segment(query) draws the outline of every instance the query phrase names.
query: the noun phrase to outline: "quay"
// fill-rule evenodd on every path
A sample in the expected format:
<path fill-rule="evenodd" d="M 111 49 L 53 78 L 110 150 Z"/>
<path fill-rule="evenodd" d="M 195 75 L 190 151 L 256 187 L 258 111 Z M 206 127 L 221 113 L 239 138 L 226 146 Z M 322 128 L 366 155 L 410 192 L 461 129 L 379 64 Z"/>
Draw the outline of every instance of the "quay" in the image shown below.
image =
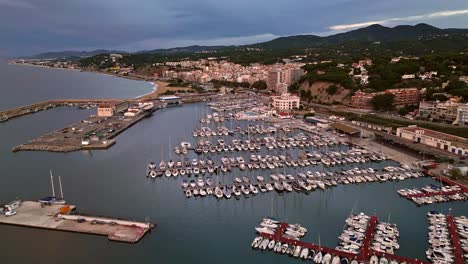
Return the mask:
<path fill-rule="evenodd" d="M 151 101 L 158 100 L 158 96 L 154 92 L 147 95 L 144 95 L 136 98 L 120 99 L 56 99 L 48 100 L 28 105 L 18 107 L 1 111 L 0 112 L 0 117 L 7 117 L 7 120 L 42 111 L 58 107 L 70 106 L 87 107 L 95 107 L 101 104 L 120 103 L 125 102 L 132 103 L 136 103 L 144 101 Z M 198 95 L 184 96 L 180 98 L 183 103 L 195 103 L 205 101 L 210 101 L 217 96 L 214 94 L 208 94 L 206 95 Z"/>
<path fill-rule="evenodd" d="M 346 258 L 350 261 L 355 260 L 361 263 L 368 263 L 371 256 L 376 255 L 374 256 L 384 257 L 390 261 L 394 260 L 399 263 L 414 264 L 430 264 L 430 262 L 423 261 L 406 257 L 403 257 L 383 252 L 376 251 L 370 248 L 378 221 L 377 216 L 371 216 L 366 229 L 365 236 L 362 247 L 361 248 L 359 254 L 356 254 L 335 249 L 326 247 L 312 243 L 295 240 L 283 237 L 283 233 L 290 224 L 282 222 L 279 227 L 273 235 L 265 233 L 259 233 L 259 236 L 267 239 L 281 242 L 290 245 L 299 246 L 303 248 L 313 249 L 315 253 L 320 252 L 334 256 L 337 256 L 341 258 Z"/>
<path fill-rule="evenodd" d="M 447 215 L 446 218 L 447 225 L 449 233 L 450 233 L 451 241 L 454 253 L 455 259 L 455 264 L 461 264 L 465 263 L 463 258 L 463 253 L 461 247 L 460 239 L 457 230 L 456 225 L 454 219 L 452 215 Z"/>
<path fill-rule="evenodd" d="M 81 150 L 107 149 L 116 143 L 115 137 L 154 112 L 160 104 L 159 104 L 150 109 L 132 117 L 115 116 L 107 117 L 91 117 L 85 120 L 81 121 L 31 140 L 26 143 L 11 148 L 13 152 L 22 151 L 40 151 L 63 152 L 69 152 Z"/>
<path fill-rule="evenodd" d="M 46 110 L 57 107 L 66 106 L 82 106 L 86 105 L 87 106 L 92 105 L 121 102 L 126 100 L 118 99 L 57 99 L 53 100 L 49 100 L 41 102 L 19 107 L 6 110 L 0 112 L 0 116 L 5 116 L 11 119 L 25 115 L 35 113 L 41 111 Z"/>
<path fill-rule="evenodd" d="M 3 224 L 42 229 L 80 233 L 107 236 L 109 240 L 120 242 L 135 243 L 142 239 L 145 234 L 153 228 L 153 225 L 149 223 L 138 222 L 101 217 L 67 214 L 77 207 L 73 205 L 61 205 L 57 204 L 47 205 L 43 205 L 39 202 L 29 201 L 24 201 L 15 210 L 17 215 L 7 216 L 0 214 L 0 224 Z M 63 208 L 67 208 L 69 212 L 63 212 Z"/>

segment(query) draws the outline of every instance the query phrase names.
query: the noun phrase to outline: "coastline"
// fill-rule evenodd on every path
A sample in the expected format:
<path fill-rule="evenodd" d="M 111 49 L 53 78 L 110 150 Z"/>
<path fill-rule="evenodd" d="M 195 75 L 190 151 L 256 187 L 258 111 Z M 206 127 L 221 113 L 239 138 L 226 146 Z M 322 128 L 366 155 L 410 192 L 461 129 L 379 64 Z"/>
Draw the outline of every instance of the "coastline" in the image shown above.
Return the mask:
<path fill-rule="evenodd" d="M 152 86 L 151 90 L 147 93 L 140 95 L 135 96 L 134 99 L 142 98 L 148 96 L 155 94 L 158 88 L 158 84 L 153 81 L 149 81 L 150 78 L 145 78 L 141 76 L 126 76 L 112 73 L 97 71 L 78 69 L 63 68 L 53 67 L 43 65 L 39 65 L 28 63 L 17 63 L 11 60 L 6 60 L 9 65 L 12 65 L 25 66 L 43 68 L 47 69 L 60 70 L 66 70 L 78 72 L 83 72 L 96 74 L 100 75 L 104 75 L 136 81 L 143 81 L 148 83 Z"/>
<path fill-rule="evenodd" d="M 175 91 L 179 90 L 183 90 L 188 91 L 193 90 L 192 88 L 175 86 L 174 87 L 170 86 L 168 82 L 163 81 L 159 80 L 155 80 L 151 77 L 142 76 L 134 75 L 122 75 L 114 73 L 91 70 L 79 69 L 59 68 L 42 65 L 37 65 L 29 63 L 17 63 L 8 59 L 8 64 L 15 65 L 31 66 L 35 67 L 51 69 L 68 70 L 79 72 L 84 72 L 88 73 L 99 74 L 116 77 L 136 81 L 143 81 L 150 84 L 152 86 L 151 91 L 144 94 L 138 95 L 131 99 L 144 99 L 153 100 L 158 98 L 162 94 L 168 91 L 175 90 Z"/>

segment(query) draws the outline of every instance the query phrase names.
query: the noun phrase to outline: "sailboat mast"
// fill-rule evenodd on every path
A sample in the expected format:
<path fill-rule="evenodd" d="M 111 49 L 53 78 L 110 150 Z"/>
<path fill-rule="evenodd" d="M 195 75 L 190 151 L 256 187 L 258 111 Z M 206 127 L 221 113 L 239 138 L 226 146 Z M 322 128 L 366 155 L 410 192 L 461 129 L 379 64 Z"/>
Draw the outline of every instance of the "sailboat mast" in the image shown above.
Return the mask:
<path fill-rule="evenodd" d="M 64 199 L 62 185 L 61 180 L 61 176 L 59 176 L 59 184 L 61 196 L 61 199 Z"/>
<path fill-rule="evenodd" d="M 55 197 L 55 189 L 54 188 L 53 177 L 51 169 L 50 171 L 51 185 L 52 189 L 52 193 L 53 195 L 51 196 Z"/>

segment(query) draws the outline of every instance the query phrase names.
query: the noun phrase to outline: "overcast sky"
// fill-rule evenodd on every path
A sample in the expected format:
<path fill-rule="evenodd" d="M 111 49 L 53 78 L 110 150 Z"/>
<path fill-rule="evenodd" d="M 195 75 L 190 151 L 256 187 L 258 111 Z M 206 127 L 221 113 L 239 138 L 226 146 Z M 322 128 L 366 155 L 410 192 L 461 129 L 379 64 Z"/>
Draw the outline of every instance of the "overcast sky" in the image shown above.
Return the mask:
<path fill-rule="evenodd" d="M 468 0 L 392 0 L 388 1 L 370 0 L 0 0 L 0 55 L 28 55 L 46 51 L 108 49 L 120 49 L 130 51 L 192 45 L 228 45 L 249 44 L 272 39 L 279 36 L 303 34 L 327 35 L 350 30 L 376 23 L 392 26 L 400 24 L 415 24 L 423 22 L 442 28 L 468 28 Z"/>

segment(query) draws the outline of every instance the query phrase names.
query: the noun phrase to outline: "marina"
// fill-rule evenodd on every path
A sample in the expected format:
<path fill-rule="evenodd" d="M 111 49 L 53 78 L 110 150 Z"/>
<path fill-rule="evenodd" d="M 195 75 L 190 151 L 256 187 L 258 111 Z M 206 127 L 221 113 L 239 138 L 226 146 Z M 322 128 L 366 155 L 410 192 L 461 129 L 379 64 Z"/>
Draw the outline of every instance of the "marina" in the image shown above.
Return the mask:
<path fill-rule="evenodd" d="M 427 257 L 434 263 L 451 263 L 460 264 L 468 262 L 468 220 L 465 216 L 455 217 L 451 214 L 447 215 L 435 212 L 428 212 L 429 230 L 429 241 L 430 247 L 426 252 Z"/>
<path fill-rule="evenodd" d="M 83 120 L 92 110 L 79 110 L 74 107 L 55 108 L 2 123 L 1 135 L 10 140 L 0 147 L 5 154 L 0 167 L 3 175 L 15 175 L 0 183 L 5 187 L 0 196 L 3 201 L 8 201 L 13 197 L 25 197 L 28 201 L 41 196 L 41 191 L 48 186 L 37 178 L 37 170 L 48 171 L 50 167 L 67 178 L 61 179 L 73 188 L 66 188 L 67 201 L 79 201 L 80 207 L 76 211 L 88 212 L 93 215 L 107 215 L 125 219 L 154 219 L 159 223 L 156 235 L 145 236 L 135 247 L 129 247 L 123 243 L 103 243 L 102 237 L 76 235 L 71 232 L 54 232 L 31 228 L 21 228 L 8 225 L 0 225 L 0 231 L 6 242 L 2 244 L 6 254 L 5 260 L 33 261 L 30 257 L 24 256 L 17 248 L 34 252 L 34 258 L 43 260 L 53 258 L 59 261 L 68 261 L 70 251 L 60 246 L 65 241 L 79 251 L 88 253 L 87 258 L 77 255 L 73 258 L 84 263 L 89 256 L 97 261 L 119 263 L 138 262 L 145 263 L 152 259 L 168 262 L 202 263 L 207 261 L 205 255 L 199 253 L 209 247 L 216 252 L 223 252 L 219 257 L 226 263 L 237 263 L 239 253 L 245 254 L 245 263 L 298 263 L 297 258 L 282 258 L 275 254 L 267 254 L 245 249 L 245 241 L 250 240 L 253 233 L 246 229 L 230 227 L 255 225 L 262 216 L 269 215 L 292 222 L 308 223 L 313 227 L 308 232 L 306 236 L 317 239 L 320 235 L 321 245 L 337 245 L 337 238 L 341 235 L 343 220 L 349 215 L 349 208 L 355 207 L 364 212 L 375 212 L 379 215 L 391 214 L 400 232 L 398 255 L 402 255 L 423 260 L 427 247 L 427 211 L 399 197 L 395 191 L 409 186 L 420 188 L 438 182 L 428 177 L 412 177 L 401 181 L 397 177 L 378 184 L 377 181 L 357 184 L 358 175 L 343 175 L 343 172 L 352 172 L 373 169 L 380 174 L 391 174 L 405 173 L 384 171 L 385 167 L 403 167 L 377 148 L 372 152 L 387 159 L 379 161 L 353 162 L 326 165 L 320 161 L 315 164 L 302 167 L 298 162 L 306 152 L 319 154 L 337 152 L 349 154 L 349 149 L 355 148 L 354 144 L 338 144 L 323 146 L 269 150 L 264 146 L 258 151 L 235 151 L 197 154 L 191 149 L 185 156 L 174 154 L 174 146 L 187 141 L 194 147 L 202 137 L 189 137 L 193 131 L 200 128 L 200 109 L 206 109 L 205 103 L 162 109 L 118 137 L 119 143 L 105 151 L 94 151 L 84 150 L 63 155 L 54 153 L 26 152 L 8 153 L 11 148 L 37 135 L 69 125 L 70 116 L 74 116 L 75 120 Z M 262 176 L 265 181 L 272 181 L 270 175 L 292 175 L 298 180 L 309 171 L 315 175 L 312 180 L 332 182 L 328 172 L 335 173 L 334 177 L 346 177 L 350 184 L 339 184 L 332 188 L 325 184 L 325 190 L 317 186 L 316 191 L 295 191 L 292 184 L 293 191 L 280 193 L 275 190 L 256 195 L 254 199 L 203 199 L 199 196 L 187 200 L 180 187 L 184 180 L 198 182 L 198 177 L 202 175 L 206 185 L 207 177 L 211 177 L 212 183 L 216 182 L 216 172 L 210 173 L 207 166 L 203 175 L 201 168 L 198 176 L 183 175 L 157 177 L 152 181 L 146 177 L 148 163 L 154 159 L 157 170 L 162 159 L 168 164 L 171 155 L 175 167 L 177 162 L 211 160 L 215 166 L 222 166 L 222 158 L 235 159 L 242 155 L 246 167 L 243 171 L 233 162 L 230 173 L 217 170 L 221 185 L 233 185 L 236 178 L 248 177 L 252 183 L 257 183 L 257 176 Z M 251 125 L 277 128 L 275 133 L 257 134 L 249 133 L 251 138 L 288 134 L 290 138 L 300 133 L 291 121 L 272 122 L 238 120 L 234 118 L 223 123 L 210 121 L 210 128 L 216 131 L 214 124 L 230 129 L 232 121 L 234 130 L 238 126 L 244 129 Z M 252 154 L 266 160 L 268 156 L 289 156 L 298 164 L 269 169 L 267 163 L 265 169 L 247 168 Z M 314 129 L 302 133 L 322 134 L 342 142 L 348 141 L 329 131 Z M 456 215 L 467 215 L 463 203 L 449 203 Z M 233 139 L 248 140 L 248 134 L 235 133 L 231 136 L 221 136 L 229 143 Z M 448 204 L 433 204 L 434 209 L 443 212 Z M 219 243 L 219 234 L 229 237 L 224 244 Z M 218 143 L 219 135 L 210 136 L 213 145 Z M 187 245 L 183 255 L 177 253 L 182 245 Z M 278 128 L 284 125 L 289 127 L 290 133 Z M 58 250 L 49 250 L 50 245 L 58 245 Z M 379 258 L 386 254 L 375 251 Z M 400 162 L 407 165 L 403 155 Z M 412 167 L 410 172 L 421 172 Z M 102 188 L 110 189 L 104 195 Z M 356 179 L 353 185 L 348 179 Z M 50 243 L 41 243 L 45 238 Z M 174 237 L 184 237 L 183 241 Z M 376 174 L 368 172 L 369 177 Z"/>
<path fill-rule="evenodd" d="M 298 224 L 292 225 L 287 223 L 265 218 L 261 224 L 262 227 L 256 228 L 259 235 L 252 243 L 253 249 L 267 250 L 265 249 L 273 250 L 278 253 L 287 254 L 317 263 L 334 263 L 338 264 L 353 263 L 369 263 L 378 264 L 395 263 L 424 264 L 429 262 L 403 257 L 386 252 L 379 248 L 375 249 L 375 245 L 389 241 L 388 236 L 390 231 L 394 237 L 396 231 L 395 226 L 387 223 L 379 223 L 377 216 L 369 216 L 362 213 L 356 215 L 351 215 L 346 221 L 348 227 L 340 237 L 341 243 L 336 249 L 325 247 L 320 244 L 308 243 L 299 240 L 304 235 L 291 235 L 291 230 L 305 229 Z M 398 245 L 394 241 L 392 245 Z"/>

